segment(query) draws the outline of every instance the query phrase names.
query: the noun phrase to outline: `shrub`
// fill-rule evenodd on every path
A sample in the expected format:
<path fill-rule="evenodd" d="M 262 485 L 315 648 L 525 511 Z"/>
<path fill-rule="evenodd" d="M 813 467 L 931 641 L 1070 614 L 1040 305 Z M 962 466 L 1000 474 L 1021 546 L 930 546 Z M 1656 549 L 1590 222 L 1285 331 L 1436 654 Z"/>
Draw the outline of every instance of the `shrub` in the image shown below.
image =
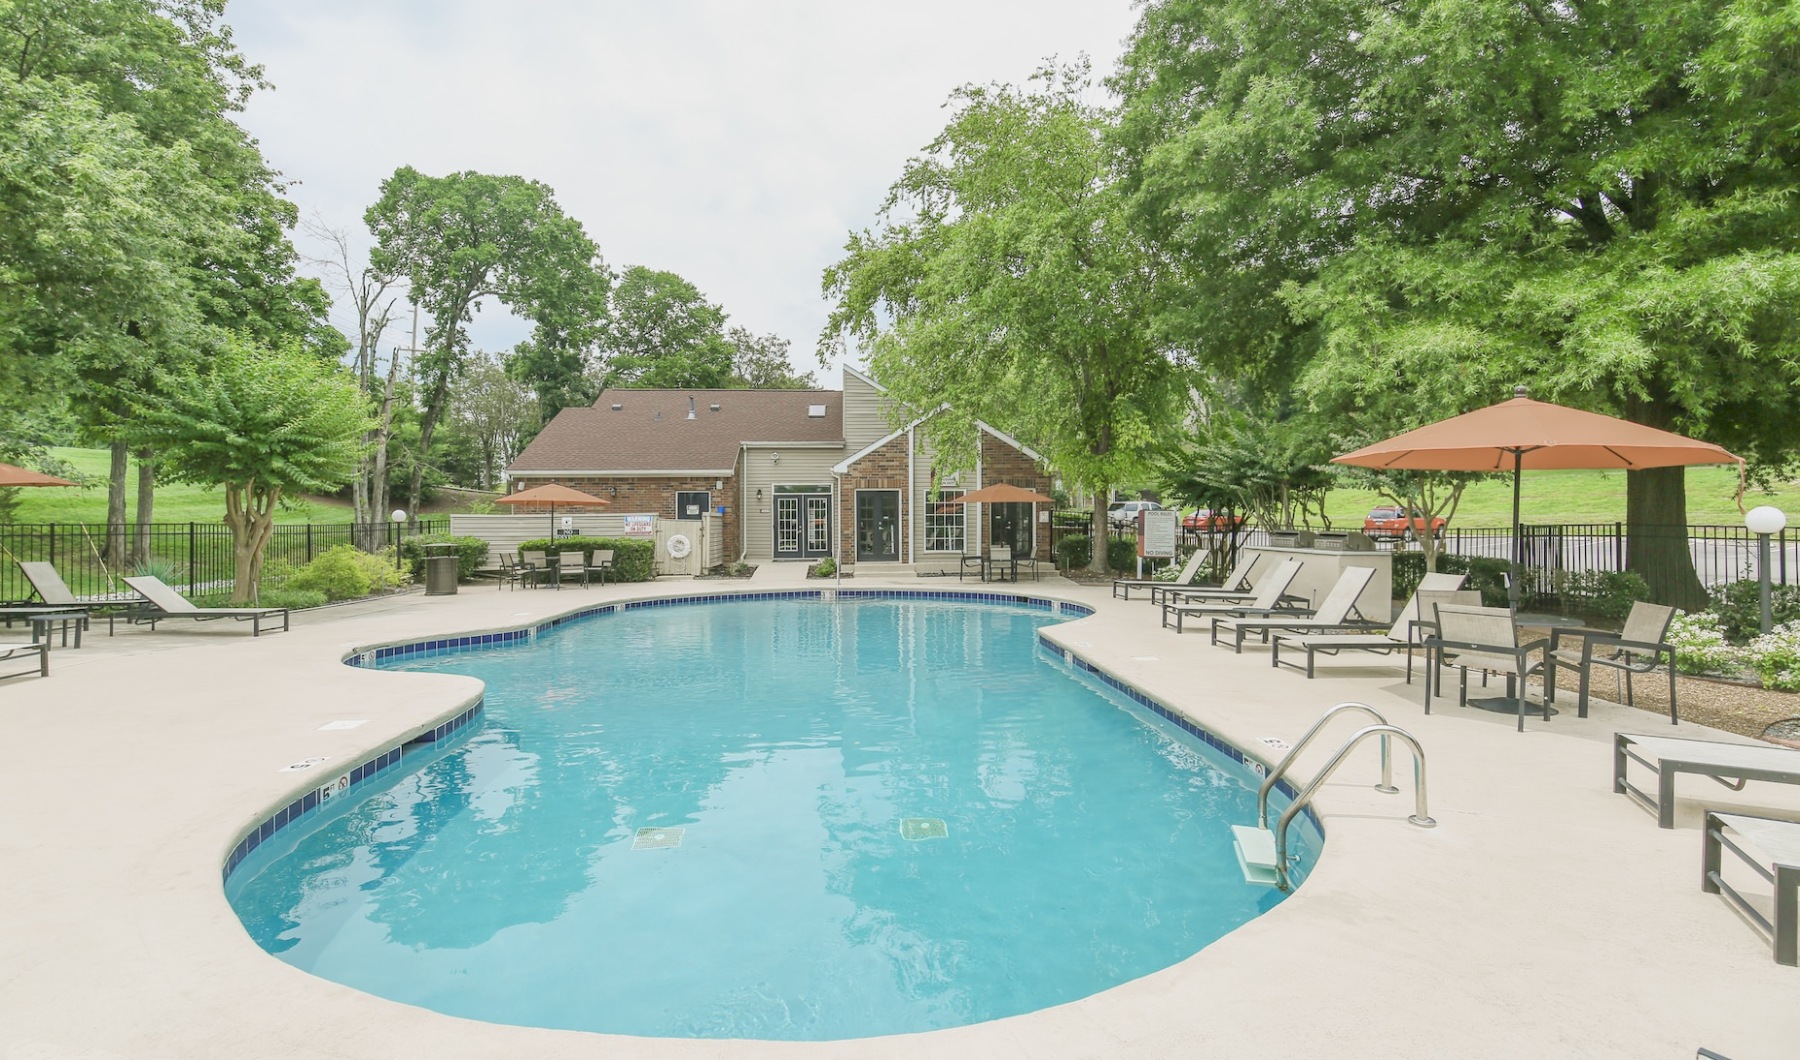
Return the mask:
<path fill-rule="evenodd" d="M 572 536 L 563 538 L 529 540 L 520 544 L 519 551 L 543 551 L 554 554 L 588 554 L 597 549 L 612 549 L 614 553 L 614 568 L 619 580 L 629 582 L 651 581 L 655 576 L 655 545 L 653 541 L 640 538 L 609 538 Z"/>
<path fill-rule="evenodd" d="M 1085 567 L 1091 562 L 1091 537 L 1086 534 L 1070 534 L 1058 541 L 1054 551 L 1058 565 L 1066 569 L 1077 569 Z M 1130 538 L 1120 539 L 1108 537 L 1107 558 L 1109 569 L 1115 571 L 1129 571 L 1135 569 L 1136 557 L 1136 541 Z"/>
<path fill-rule="evenodd" d="M 1743 650 L 1729 644 L 1720 623 L 1719 616 L 1711 612 L 1686 613 L 1678 611 L 1673 618 L 1667 635 L 1668 641 L 1675 649 L 1676 666 L 1679 672 L 1693 674 L 1727 674 L 1736 670 L 1742 658 Z"/>
<path fill-rule="evenodd" d="M 282 588 L 287 591 L 316 591 L 329 600 L 353 599 L 408 583 L 407 575 L 395 568 L 391 560 L 381 556 L 364 552 L 352 545 L 346 544 L 328 549 L 290 577 Z"/>
<path fill-rule="evenodd" d="M 300 609 L 321 606 L 328 602 L 325 594 L 319 591 L 287 588 L 259 589 L 257 604 L 264 607 L 280 607 L 292 609 Z"/>
<path fill-rule="evenodd" d="M 1764 688 L 1785 691 L 1800 691 L 1800 621 L 1793 621 L 1774 627 L 1769 634 L 1759 636 L 1750 642 L 1745 652 L 1748 663 L 1758 673 Z"/>
<path fill-rule="evenodd" d="M 416 582 L 424 579 L 424 559 L 439 550 L 428 553 L 423 546 L 430 544 L 454 544 L 456 548 L 459 580 L 467 581 L 473 578 L 475 572 L 485 565 L 489 544 L 486 540 L 470 536 L 452 536 L 445 533 L 404 538 L 400 543 L 401 555 L 408 568 L 411 578 Z"/>
<path fill-rule="evenodd" d="M 1109 569 L 1113 571 L 1134 571 L 1137 555 L 1137 547 L 1134 539 L 1118 539 L 1108 537 L 1107 558 Z"/>
<path fill-rule="evenodd" d="M 1745 644 L 1760 633 L 1760 597 L 1759 584 L 1754 578 L 1730 583 L 1712 590 L 1709 610 L 1717 614 L 1725 636 L 1733 644 Z M 1800 620 L 1800 586 L 1772 586 L 1771 605 L 1774 625 L 1784 625 Z"/>
<path fill-rule="evenodd" d="M 1598 618 L 1621 621 L 1628 615 L 1634 603 L 1649 596 L 1649 588 L 1642 576 L 1633 571 L 1590 571 L 1561 571 L 1554 576 L 1553 584 L 1566 609 Z"/>
<path fill-rule="evenodd" d="M 837 572 L 837 566 L 835 560 L 831 557 L 824 557 L 809 572 L 809 576 L 813 577 L 826 578 L 834 577 Z"/>

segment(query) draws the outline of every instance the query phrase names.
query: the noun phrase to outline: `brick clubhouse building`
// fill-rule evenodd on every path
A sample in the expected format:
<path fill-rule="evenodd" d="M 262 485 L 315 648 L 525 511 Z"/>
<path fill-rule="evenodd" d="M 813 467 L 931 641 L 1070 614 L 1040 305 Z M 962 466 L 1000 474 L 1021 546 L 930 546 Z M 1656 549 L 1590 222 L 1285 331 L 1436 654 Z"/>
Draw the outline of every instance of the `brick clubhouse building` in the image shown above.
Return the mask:
<path fill-rule="evenodd" d="M 1049 547 L 1047 504 L 960 505 L 952 502 L 964 492 L 1003 481 L 1049 495 L 1051 483 L 1040 456 L 1014 439 L 981 422 L 977 466 L 957 474 L 939 474 L 922 429 L 934 412 L 892 430 L 886 393 L 871 377 L 846 366 L 843 390 L 607 390 L 591 407 L 563 409 L 507 469 L 515 490 L 555 482 L 608 499 L 611 513 L 648 513 L 668 519 L 697 519 L 709 511 L 719 517 L 729 559 L 753 561 L 838 559 L 845 564 L 884 562 L 950 569 L 993 544 L 1011 545 L 1019 556 L 1043 555 Z"/>

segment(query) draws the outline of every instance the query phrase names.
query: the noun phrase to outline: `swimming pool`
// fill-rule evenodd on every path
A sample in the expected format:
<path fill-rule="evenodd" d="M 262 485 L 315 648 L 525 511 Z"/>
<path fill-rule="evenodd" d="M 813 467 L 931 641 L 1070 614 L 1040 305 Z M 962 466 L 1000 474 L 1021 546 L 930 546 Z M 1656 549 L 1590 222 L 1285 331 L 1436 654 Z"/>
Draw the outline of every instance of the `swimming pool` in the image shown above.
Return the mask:
<path fill-rule="evenodd" d="M 776 600 L 718 606 L 646 609 L 567 623 L 520 644 L 407 656 L 387 668 L 468 673 L 487 681 L 486 710 L 454 746 L 414 758 L 250 855 L 230 876 L 227 892 L 250 933 L 266 950 L 307 971 L 395 1000 L 492 1022 L 670 1037 L 830 1040 L 933 1029 L 990 1020 L 1073 1000 L 1176 963 L 1279 901 L 1279 893 L 1241 881 L 1228 827 L 1254 820 L 1255 776 L 1039 647 L 1036 629 L 1060 618 L 1041 609 L 909 601 L 846 603 Z"/>

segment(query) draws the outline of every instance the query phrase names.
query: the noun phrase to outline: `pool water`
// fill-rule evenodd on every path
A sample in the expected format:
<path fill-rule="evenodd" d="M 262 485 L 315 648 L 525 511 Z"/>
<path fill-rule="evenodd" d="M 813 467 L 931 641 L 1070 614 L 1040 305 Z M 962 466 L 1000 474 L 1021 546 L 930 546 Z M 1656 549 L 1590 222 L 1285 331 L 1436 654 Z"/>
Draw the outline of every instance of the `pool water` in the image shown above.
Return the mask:
<path fill-rule="evenodd" d="M 648 1036 L 828 1040 L 927 1030 L 985 1021 L 1074 1000 L 1176 963 L 1278 902 L 1280 894 L 1242 881 L 1228 827 L 1254 820 L 1255 776 L 1038 648 L 1035 629 L 1059 619 L 1039 609 L 921 602 L 774 601 L 628 611 L 560 626 L 528 644 L 407 658 L 389 668 L 471 674 L 487 682 L 485 713 L 464 742 L 418 759 L 292 839 L 266 844 L 230 877 L 229 897 L 258 944 L 298 968 L 387 998 L 484 1021 Z"/>

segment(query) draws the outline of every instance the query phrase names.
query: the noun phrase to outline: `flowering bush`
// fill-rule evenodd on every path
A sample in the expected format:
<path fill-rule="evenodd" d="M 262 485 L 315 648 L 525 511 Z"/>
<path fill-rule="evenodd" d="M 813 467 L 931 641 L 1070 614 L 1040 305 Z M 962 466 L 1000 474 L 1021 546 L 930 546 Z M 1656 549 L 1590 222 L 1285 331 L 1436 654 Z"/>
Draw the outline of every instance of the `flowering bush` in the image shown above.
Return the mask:
<path fill-rule="evenodd" d="M 1745 650 L 1749 662 L 1759 675 L 1764 688 L 1787 691 L 1800 691 L 1800 620 L 1776 626 L 1770 633 L 1754 638 Z"/>
<path fill-rule="evenodd" d="M 1672 621 L 1667 635 L 1669 643 L 1674 646 L 1677 669 L 1681 672 L 1692 674 L 1709 674 L 1728 673 L 1737 668 L 1741 660 L 1743 650 L 1728 643 L 1719 615 L 1711 612 L 1686 613 L 1678 611 Z"/>

